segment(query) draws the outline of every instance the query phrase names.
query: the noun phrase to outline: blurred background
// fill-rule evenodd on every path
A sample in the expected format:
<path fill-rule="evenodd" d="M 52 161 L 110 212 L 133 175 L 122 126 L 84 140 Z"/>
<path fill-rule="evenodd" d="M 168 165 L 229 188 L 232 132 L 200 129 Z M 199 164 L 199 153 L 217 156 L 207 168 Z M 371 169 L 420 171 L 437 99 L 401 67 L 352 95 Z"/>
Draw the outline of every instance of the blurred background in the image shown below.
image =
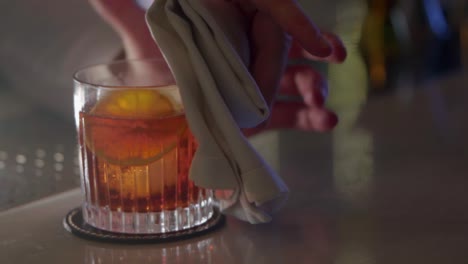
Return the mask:
<path fill-rule="evenodd" d="M 109 61 L 119 53 L 121 46 L 119 38 L 95 13 L 85 0 L 50 0 L 44 1 L 26 0 L 0 2 L 0 211 L 20 204 L 79 186 L 78 161 L 76 155 L 72 97 L 72 75 L 75 70 L 86 65 Z M 301 2 L 314 21 L 323 29 L 332 31 L 341 36 L 348 50 L 348 60 L 340 65 L 327 65 L 311 61 L 312 66 L 319 68 L 328 78 L 330 90 L 328 104 L 340 115 L 340 124 L 327 140 L 331 149 L 335 177 L 348 176 L 353 171 L 362 178 L 361 184 L 367 185 L 366 175 L 371 173 L 373 165 L 372 157 L 374 140 L 371 130 L 379 127 L 379 122 L 368 122 L 371 128 L 355 128 L 357 123 L 371 113 L 365 110 L 369 103 L 391 98 L 410 113 L 415 100 L 415 95 L 423 91 L 429 95 L 428 111 L 423 114 L 426 118 L 433 118 L 435 126 L 430 128 L 444 140 L 450 140 L 451 135 L 445 125 L 448 104 L 443 92 L 431 88 L 433 83 L 456 76 L 466 76 L 468 59 L 468 0 L 302 0 Z M 404 120 L 394 126 L 396 132 L 404 130 Z"/>

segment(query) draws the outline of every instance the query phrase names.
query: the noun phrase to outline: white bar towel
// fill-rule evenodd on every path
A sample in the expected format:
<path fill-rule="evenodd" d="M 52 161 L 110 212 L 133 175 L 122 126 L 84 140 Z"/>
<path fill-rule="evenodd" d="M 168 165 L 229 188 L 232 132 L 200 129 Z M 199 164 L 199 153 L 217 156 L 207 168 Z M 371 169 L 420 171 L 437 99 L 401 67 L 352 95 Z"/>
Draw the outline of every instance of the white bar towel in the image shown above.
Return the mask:
<path fill-rule="evenodd" d="M 190 172 L 191 179 L 199 186 L 212 189 L 233 191 L 231 196 L 220 200 L 221 211 L 233 215 L 242 220 L 252 223 L 262 223 L 271 221 L 271 213 L 279 208 L 287 198 L 288 188 L 282 180 L 258 154 L 241 132 L 240 128 L 253 127 L 268 119 L 269 109 L 248 69 L 250 54 L 246 26 L 239 11 L 229 1 L 209 0 L 156 0 L 147 12 L 146 19 L 153 36 L 166 59 L 174 75 L 179 88 L 190 128 L 199 143 L 199 147 L 194 157 Z"/>

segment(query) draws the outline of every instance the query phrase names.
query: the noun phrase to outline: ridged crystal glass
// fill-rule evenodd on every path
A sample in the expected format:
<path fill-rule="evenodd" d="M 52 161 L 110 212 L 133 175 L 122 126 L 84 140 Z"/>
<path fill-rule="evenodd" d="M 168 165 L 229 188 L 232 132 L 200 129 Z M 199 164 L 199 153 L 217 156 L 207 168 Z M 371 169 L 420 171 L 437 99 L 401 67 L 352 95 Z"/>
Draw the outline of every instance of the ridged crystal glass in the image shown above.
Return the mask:
<path fill-rule="evenodd" d="M 205 223 L 213 214 L 212 191 L 197 187 L 188 177 L 190 166 L 197 144 L 187 124 L 180 95 L 173 78 L 163 60 L 147 60 L 122 61 L 88 67 L 77 72 L 74 77 L 74 98 L 75 116 L 80 155 L 81 183 L 84 201 L 82 206 L 84 219 L 87 224 L 110 232 L 148 234 L 172 232 L 191 228 Z"/>

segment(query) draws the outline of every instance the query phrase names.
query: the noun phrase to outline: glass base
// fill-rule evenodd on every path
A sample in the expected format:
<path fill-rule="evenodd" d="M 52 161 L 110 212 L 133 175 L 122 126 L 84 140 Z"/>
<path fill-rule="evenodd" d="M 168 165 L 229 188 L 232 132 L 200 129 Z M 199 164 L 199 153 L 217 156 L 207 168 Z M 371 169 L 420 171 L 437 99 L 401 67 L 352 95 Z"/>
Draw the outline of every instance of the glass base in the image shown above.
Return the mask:
<path fill-rule="evenodd" d="M 183 208 L 177 208 L 174 210 L 167 210 L 159 212 L 151 212 L 145 213 L 112 211 L 107 207 L 100 207 L 85 203 L 82 208 L 83 213 L 83 217 L 86 223 L 96 228 L 112 232 L 132 234 L 157 234 L 185 230 L 204 224 L 212 217 L 213 213 L 212 198 L 208 198 L 196 204 Z"/>

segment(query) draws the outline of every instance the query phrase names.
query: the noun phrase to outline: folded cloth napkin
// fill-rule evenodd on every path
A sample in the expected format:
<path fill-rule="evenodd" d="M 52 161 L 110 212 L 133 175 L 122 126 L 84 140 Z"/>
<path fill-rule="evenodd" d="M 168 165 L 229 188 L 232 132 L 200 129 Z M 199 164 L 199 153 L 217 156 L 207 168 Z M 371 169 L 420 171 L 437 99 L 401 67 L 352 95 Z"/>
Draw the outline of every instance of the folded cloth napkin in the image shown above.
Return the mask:
<path fill-rule="evenodd" d="M 229 196 L 220 200 L 221 211 L 233 215 L 242 220 L 252 223 L 262 223 L 271 221 L 271 213 L 280 207 L 287 198 L 288 188 L 282 180 L 262 159 L 241 132 L 241 128 L 253 127 L 268 119 L 269 109 L 248 69 L 250 54 L 246 26 L 239 11 L 229 1 L 209 0 L 156 0 L 147 12 L 146 17 L 149 28 L 171 69 L 179 88 L 190 128 L 199 144 L 190 168 L 190 177 L 198 186 L 218 190 L 231 190 Z"/>

